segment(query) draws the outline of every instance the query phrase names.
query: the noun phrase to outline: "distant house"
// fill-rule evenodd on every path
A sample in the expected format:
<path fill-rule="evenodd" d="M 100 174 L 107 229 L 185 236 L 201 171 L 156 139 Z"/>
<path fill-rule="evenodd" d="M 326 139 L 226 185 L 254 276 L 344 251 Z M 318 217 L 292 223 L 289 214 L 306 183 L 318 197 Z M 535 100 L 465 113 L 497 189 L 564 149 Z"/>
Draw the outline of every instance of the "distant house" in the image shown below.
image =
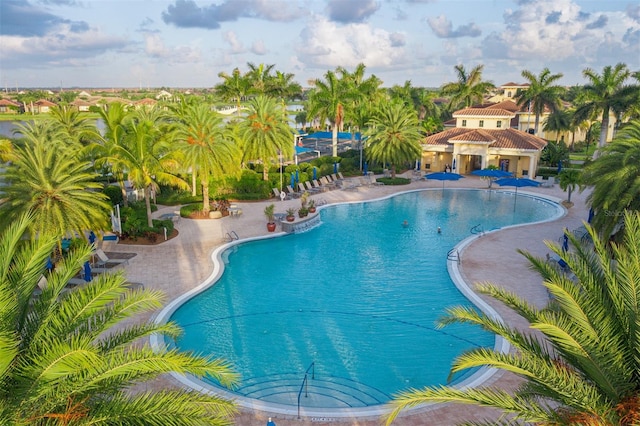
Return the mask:
<path fill-rule="evenodd" d="M 159 100 L 169 100 L 173 98 L 173 96 L 171 93 L 164 90 L 162 90 L 156 95 L 156 99 Z"/>
<path fill-rule="evenodd" d="M 20 112 L 22 108 L 21 104 L 8 99 L 0 99 L 0 113 L 7 114 L 16 114 Z"/>
<path fill-rule="evenodd" d="M 144 108 L 150 108 L 156 105 L 158 101 L 148 98 L 144 98 L 134 103 L 134 107 L 137 109 Z"/>
<path fill-rule="evenodd" d="M 82 90 L 84 91 L 79 92 L 78 95 L 79 98 L 90 98 L 91 96 L 89 92 Z"/>
<path fill-rule="evenodd" d="M 25 111 L 31 113 L 37 114 L 42 113 L 49 113 L 51 108 L 56 106 L 56 104 L 45 99 L 41 99 L 34 102 L 25 105 Z"/>
<path fill-rule="evenodd" d="M 477 169 L 483 169 L 491 165 L 513 173 L 517 176 L 535 176 L 542 149 L 546 146 L 547 142 L 543 139 L 517 129 L 517 107 L 511 100 L 487 106 L 467 108 L 454 112 L 455 127 L 427 137 L 422 142 L 423 151 L 421 161 L 421 168 L 427 172 L 444 171 L 447 165 L 456 173 L 468 174 Z"/>
<path fill-rule="evenodd" d="M 93 104 L 87 101 L 81 99 L 77 99 L 70 103 L 71 107 L 75 107 L 78 111 L 83 112 L 89 112 L 90 108 Z"/>

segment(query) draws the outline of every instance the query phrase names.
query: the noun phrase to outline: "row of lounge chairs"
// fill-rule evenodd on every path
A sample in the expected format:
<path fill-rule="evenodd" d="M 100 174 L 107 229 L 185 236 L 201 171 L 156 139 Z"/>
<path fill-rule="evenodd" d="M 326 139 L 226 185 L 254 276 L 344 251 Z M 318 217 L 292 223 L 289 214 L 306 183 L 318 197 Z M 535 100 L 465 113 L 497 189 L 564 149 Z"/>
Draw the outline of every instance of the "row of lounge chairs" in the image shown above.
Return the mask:
<path fill-rule="evenodd" d="M 337 189 L 350 190 L 354 190 L 359 187 L 366 186 L 383 185 L 376 181 L 374 176 L 370 175 L 358 177 L 345 178 L 341 173 L 334 173 L 334 174 L 323 176 L 318 179 L 314 179 L 303 183 L 301 182 L 297 184 L 297 190 L 290 185 L 287 185 L 286 192 L 281 191 L 277 188 L 273 188 L 274 195 L 282 200 L 297 198 L 301 196 L 303 192 L 308 192 L 312 194 Z"/>

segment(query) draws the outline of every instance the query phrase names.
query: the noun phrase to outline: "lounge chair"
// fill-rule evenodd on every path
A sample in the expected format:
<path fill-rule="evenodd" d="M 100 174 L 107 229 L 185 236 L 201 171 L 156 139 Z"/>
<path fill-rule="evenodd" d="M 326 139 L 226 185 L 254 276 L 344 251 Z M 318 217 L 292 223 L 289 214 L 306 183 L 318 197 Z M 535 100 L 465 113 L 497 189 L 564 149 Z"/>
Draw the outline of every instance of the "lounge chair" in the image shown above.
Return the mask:
<path fill-rule="evenodd" d="M 272 188 L 273 192 L 277 199 L 279 199 L 283 201 L 286 199 L 290 199 L 291 197 L 283 191 L 281 191 L 277 188 Z M 283 195 L 285 196 L 282 196 Z"/>
<path fill-rule="evenodd" d="M 307 190 L 302 182 L 300 182 L 297 184 L 298 188 L 298 192 L 301 194 L 305 192 Z"/>
<path fill-rule="evenodd" d="M 321 186 L 317 179 L 314 179 L 313 182 L 313 187 L 317 190 L 323 192 L 329 189 L 322 186 Z"/>
<path fill-rule="evenodd" d="M 306 181 L 305 184 L 306 190 L 312 193 L 317 193 L 320 191 L 319 189 L 314 187 L 310 181 Z"/>
<path fill-rule="evenodd" d="M 287 185 L 287 187 L 288 195 L 292 198 L 297 198 L 301 195 L 293 189 L 291 185 Z"/>
<path fill-rule="evenodd" d="M 115 259 L 109 258 L 106 254 L 102 249 L 99 248 L 95 250 L 95 254 L 97 255 L 98 259 L 95 264 L 98 266 L 106 267 L 107 264 L 128 264 L 128 259 Z"/>

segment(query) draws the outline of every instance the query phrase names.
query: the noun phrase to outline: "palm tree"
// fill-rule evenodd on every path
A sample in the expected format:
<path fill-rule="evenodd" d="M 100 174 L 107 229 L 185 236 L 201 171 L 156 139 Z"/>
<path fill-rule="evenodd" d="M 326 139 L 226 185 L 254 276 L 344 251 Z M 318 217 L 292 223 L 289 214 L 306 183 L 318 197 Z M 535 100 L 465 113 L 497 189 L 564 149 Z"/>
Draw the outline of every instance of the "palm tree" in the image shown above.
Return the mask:
<path fill-rule="evenodd" d="M 602 148 L 606 143 L 609 126 L 610 113 L 621 114 L 629 107 L 629 102 L 638 87 L 631 85 L 624 85 L 631 74 L 626 65 L 622 63 L 618 63 L 615 67 L 605 66 L 601 75 L 589 68 L 583 70 L 583 76 L 590 82 L 583 86 L 582 101 L 582 105 L 577 108 L 576 115 L 579 119 L 588 119 L 594 116 L 601 115 L 601 126 L 598 147 Z"/>
<path fill-rule="evenodd" d="M 147 227 L 153 227 L 151 213 L 151 200 L 152 192 L 159 192 L 159 184 L 165 184 L 181 188 L 188 189 L 188 184 L 176 174 L 180 166 L 179 151 L 171 146 L 172 136 L 164 122 L 164 115 L 154 108 L 149 110 L 142 109 L 136 111 L 131 120 L 127 123 L 126 130 L 122 145 L 113 146 L 109 157 L 116 163 L 121 164 L 128 172 L 128 177 L 135 189 L 143 190 L 147 213 Z"/>
<path fill-rule="evenodd" d="M 268 93 L 280 99 L 287 100 L 299 96 L 302 92 L 302 88 L 299 83 L 293 81 L 294 74 L 290 73 L 284 73 L 277 70 L 275 76 L 270 81 L 270 87 Z"/>
<path fill-rule="evenodd" d="M 217 94 L 223 99 L 229 101 L 236 101 L 237 115 L 240 116 L 241 106 L 242 100 L 251 92 L 251 82 L 247 77 L 243 76 L 238 68 L 234 68 L 231 75 L 221 72 L 217 75 L 224 80 L 222 83 L 217 84 L 214 88 Z"/>
<path fill-rule="evenodd" d="M 199 176 L 203 199 L 203 213 L 206 217 L 210 211 L 209 180 L 212 174 L 222 174 L 235 166 L 238 162 L 238 149 L 222 119 L 218 114 L 212 112 L 209 106 L 205 104 L 196 104 L 186 106 L 179 115 L 179 123 L 174 137 L 182 143 L 182 150 L 185 155 L 185 159 L 188 164 L 192 164 L 192 173 Z"/>
<path fill-rule="evenodd" d="M 574 169 L 564 168 L 558 176 L 559 178 L 559 185 L 563 191 L 567 191 L 568 195 L 567 202 L 571 204 L 571 197 L 572 193 L 577 187 L 581 182 L 581 171 L 578 169 Z"/>
<path fill-rule="evenodd" d="M 450 101 L 450 106 L 455 109 L 462 107 L 469 107 L 476 103 L 482 103 L 484 96 L 490 92 L 495 86 L 490 82 L 486 81 L 482 81 L 482 75 L 483 65 L 478 65 L 472 69 L 468 74 L 463 65 L 456 65 L 454 68 L 457 74 L 457 81 L 445 84 L 441 89 L 441 93 L 446 96 L 451 96 Z"/>
<path fill-rule="evenodd" d="M 130 424 L 161 425 L 171 424 L 194 425 L 201 424 L 230 425 L 235 408 L 232 402 L 208 394 L 175 389 L 142 392 L 132 391 L 132 387 L 173 371 L 203 377 L 208 374 L 227 386 L 233 384 L 237 378 L 224 360 L 196 356 L 165 348 L 155 350 L 139 342 L 155 333 L 176 337 L 180 331 L 176 324 L 138 323 L 132 322 L 136 315 L 155 310 L 163 304 L 162 293 L 155 291 L 129 289 L 123 273 L 102 273 L 89 284 L 68 290 L 66 284 L 90 257 L 92 248 L 88 245 L 73 250 L 43 279 L 44 265 L 56 243 L 57 237 L 45 234 L 29 245 L 20 240 L 34 216 L 19 216 L 0 237 L 0 362 L 0 416 L 3 424 L 22 425 Z"/>
<path fill-rule="evenodd" d="M 594 247 L 583 247 L 573 235 L 568 235 L 576 250 L 566 252 L 549 242 L 548 247 L 565 261 L 575 277 L 571 279 L 551 264 L 526 252 L 521 252 L 540 275 L 552 298 L 549 306 L 538 308 L 517 295 L 491 284 L 480 284 L 477 290 L 500 301 L 526 319 L 537 333 L 518 330 L 500 320 L 468 307 L 451 307 L 440 324 L 461 323 L 475 324 L 504 338 L 515 350 L 503 353 L 490 348 L 473 349 L 459 356 L 454 362 L 452 372 L 483 366 L 512 372 L 524 381 L 512 393 L 491 387 L 459 389 L 447 386 L 413 389 L 397 394 L 391 404 L 394 409 L 386 421 L 388 425 L 403 408 L 430 402 L 453 402 L 498 408 L 505 416 L 498 421 L 485 424 L 592 425 L 637 425 L 640 420 L 640 356 L 640 340 L 637 329 L 637 319 L 640 314 L 640 300 L 637 296 L 640 275 L 640 211 L 625 213 L 626 232 L 623 244 L 607 246 L 607 239 L 599 239 L 595 231 L 588 226 Z"/>
<path fill-rule="evenodd" d="M 561 104 L 561 97 L 564 92 L 564 87 L 552 84 L 564 76 L 561 74 L 552 74 L 548 68 L 543 68 L 538 77 L 526 69 L 522 71 L 522 75 L 529 83 L 529 87 L 525 90 L 519 92 L 515 98 L 519 106 L 525 106 L 535 114 L 535 119 L 534 132 L 537 137 L 539 130 L 540 117 L 544 112 L 547 107 L 553 112 L 559 108 Z"/>
<path fill-rule="evenodd" d="M 286 114 L 273 98 L 265 96 L 258 96 L 249 103 L 249 111 L 247 117 L 238 124 L 238 136 L 243 163 L 254 160 L 262 161 L 263 167 L 263 180 L 268 181 L 269 164 L 281 155 L 285 158 L 291 158 L 293 154 L 293 133 L 288 124 Z"/>
<path fill-rule="evenodd" d="M 95 126 L 89 118 L 81 114 L 77 109 L 67 106 L 56 106 L 51 108 L 50 114 L 54 124 L 67 139 L 68 143 L 79 149 L 87 145 L 90 138 L 94 136 L 94 132 Z"/>
<path fill-rule="evenodd" d="M 21 216 L 29 212 L 33 213 L 33 219 L 29 225 L 32 239 L 47 231 L 52 232 L 59 236 L 76 233 L 82 236 L 86 230 L 101 230 L 106 228 L 108 214 L 110 207 L 104 194 L 100 192 L 102 185 L 95 180 L 96 174 L 91 171 L 92 167 L 89 162 L 80 161 L 75 152 L 69 149 L 52 149 L 49 139 L 29 138 L 24 146 L 14 148 L 11 165 L 6 168 L 3 176 L 8 185 L 3 188 L 3 196 L 7 198 L 0 206 L 0 221 L 4 227 Z"/>
<path fill-rule="evenodd" d="M 274 77 L 270 74 L 276 64 L 266 65 L 262 63 L 256 66 L 256 65 L 250 62 L 246 64 L 250 70 L 245 74 L 245 78 L 247 78 L 251 86 L 251 93 L 262 95 L 270 94 L 270 90 L 272 85 L 272 80 Z"/>
<path fill-rule="evenodd" d="M 308 98 L 307 111 L 308 117 L 318 117 L 321 124 L 329 121 L 332 127 L 332 145 L 333 149 L 332 153 L 333 157 L 337 157 L 338 153 L 338 132 L 342 127 L 345 113 L 344 109 L 346 103 L 350 102 L 350 96 L 347 92 L 347 87 L 344 82 L 339 79 L 334 71 L 327 71 L 325 75 L 325 80 L 317 79 L 312 82 L 314 89 L 310 91 Z"/>
<path fill-rule="evenodd" d="M 125 165 L 119 162 L 117 157 L 110 155 L 114 148 L 123 144 L 123 139 L 125 135 L 125 125 L 131 115 L 122 104 L 118 102 L 114 102 L 104 108 L 100 108 L 98 113 L 105 127 L 103 133 L 95 127 L 92 138 L 95 142 L 88 147 L 89 151 L 93 153 L 96 159 L 95 162 L 98 167 L 107 166 L 109 167 L 120 187 L 125 208 L 128 204 L 125 182 Z"/>
<path fill-rule="evenodd" d="M 602 148 L 602 155 L 584 168 L 582 180 L 584 185 L 594 187 L 587 199 L 595 213 L 592 224 L 605 236 L 611 235 L 620 219 L 624 210 L 640 210 L 640 119 L 631 122 L 620 131 L 614 140 Z"/>
<path fill-rule="evenodd" d="M 392 178 L 395 178 L 396 166 L 414 161 L 421 156 L 422 150 L 420 143 L 422 136 L 417 115 L 412 108 L 399 101 L 387 103 L 382 103 L 369 122 L 368 137 L 366 144 L 367 159 L 383 164 L 390 163 L 391 167 Z"/>
<path fill-rule="evenodd" d="M 572 130 L 572 119 L 571 115 L 569 111 L 559 109 L 554 111 L 545 119 L 544 124 L 543 130 L 546 132 L 555 132 L 556 134 L 555 142 L 557 143 L 560 138 L 560 134 L 568 131 Z"/>

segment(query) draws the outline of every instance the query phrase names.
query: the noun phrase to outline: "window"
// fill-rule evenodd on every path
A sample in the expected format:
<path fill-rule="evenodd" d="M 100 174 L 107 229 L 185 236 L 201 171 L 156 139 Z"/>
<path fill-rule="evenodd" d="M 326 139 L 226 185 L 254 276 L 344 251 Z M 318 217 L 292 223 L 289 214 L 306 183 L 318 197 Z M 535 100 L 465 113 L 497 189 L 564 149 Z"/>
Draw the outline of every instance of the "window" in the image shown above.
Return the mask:
<path fill-rule="evenodd" d="M 464 119 L 462 121 L 462 127 L 466 127 L 467 123 L 467 121 L 468 120 Z"/>
<path fill-rule="evenodd" d="M 497 128 L 501 128 L 502 126 L 502 122 L 503 121 L 499 120 L 497 122 Z"/>
<path fill-rule="evenodd" d="M 479 120 L 479 127 L 482 127 L 480 128 L 484 127 L 484 120 Z"/>

